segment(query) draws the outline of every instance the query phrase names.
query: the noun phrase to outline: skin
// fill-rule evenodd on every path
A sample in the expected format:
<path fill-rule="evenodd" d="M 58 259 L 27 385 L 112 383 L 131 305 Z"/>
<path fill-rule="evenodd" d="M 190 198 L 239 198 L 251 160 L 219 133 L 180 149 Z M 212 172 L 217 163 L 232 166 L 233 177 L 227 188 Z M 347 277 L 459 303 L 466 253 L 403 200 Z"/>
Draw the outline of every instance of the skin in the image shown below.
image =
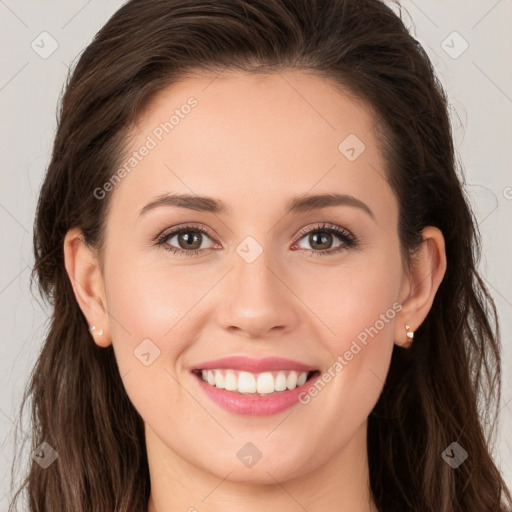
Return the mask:
<path fill-rule="evenodd" d="M 167 88 L 152 102 L 135 129 L 129 151 L 139 148 L 156 127 L 193 95 L 199 103 L 111 192 L 105 243 L 101 255 L 83 244 L 78 228 L 68 231 L 64 245 L 67 271 L 87 322 L 104 332 L 93 336 L 90 342 L 104 347 L 112 343 L 126 391 L 144 421 L 152 490 L 147 511 L 316 511 L 332 510 L 365 512 L 375 510 L 370 498 L 366 449 L 367 418 L 382 391 L 394 344 L 406 345 L 406 322 L 415 330 L 425 319 L 447 266 L 441 231 L 430 226 L 423 231 L 424 241 L 408 272 L 402 261 L 397 230 L 398 205 L 384 174 L 385 164 L 379 150 L 371 111 L 324 78 L 292 70 L 277 74 L 226 73 L 213 80 L 211 76 L 191 76 Z M 402 308 L 310 402 L 268 417 L 242 416 L 221 409 L 203 393 L 189 369 L 199 362 L 234 355 L 287 357 L 327 371 L 364 329 L 374 325 L 395 304 Z M 154 244 L 154 238 L 167 228 L 193 223 L 209 231 L 199 240 L 201 253 L 191 256 L 173 254 Z M 230 210 L 226 215 L 162 206 L 139 216 L 140 210 L 157 196 L 171 193 L 199 194 L 222 200 Z M 321 193 L 349 194 L 368 205 L 374 218 L 361 208 L 345 205 L 298 213 L 286 212 L 287 202 L 293 197 Z M 298 236 L 302 228 L 313 229 L 324 223 L 343 227 L 358 238 L 357 246 L 349 247 L 335 234 L 319 249 L 309 235 Z M 356 134 L 367 148 L 351 162 L 337 148 L 349 134 Z M 148 367 L 140 363 L 132 351 L 149 337 L 161 353 Z M 249 265 L 235 250 L 250 235 L 264 251 Z M 236 453 L 250 441 L 263 455 L 250 469 L 242 464 Z M 186 250 L 175 235 L 166 245 Z M 342 252 L 320 255 L 342 245 Z"/>

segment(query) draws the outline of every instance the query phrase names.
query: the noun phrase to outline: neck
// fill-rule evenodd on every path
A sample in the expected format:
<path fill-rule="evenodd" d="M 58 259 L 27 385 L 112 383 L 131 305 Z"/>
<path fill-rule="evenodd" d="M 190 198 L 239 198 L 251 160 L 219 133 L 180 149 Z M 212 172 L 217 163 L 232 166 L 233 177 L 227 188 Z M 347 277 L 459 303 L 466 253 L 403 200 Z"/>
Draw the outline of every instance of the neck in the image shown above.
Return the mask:
<path fill-rule="evenodd" d="M 256 483 L 248 481 L 235 481 L 229 478 L 235 473 L 227 471 L 225 475 L 214 475 L 186 461 L 163 444 L 150 428 L 146 426 L 146 439 L 151 480 L 151 494 L 148 504 L 148 512 L 233 512 L 243 510 L 247 512 L 280 512 L 293 509 L 314 512 L 333 510 L 340 512 L 375 512 L 376 509 L 372 502 L 369 484 L 368 462 L 366 447 L 366 424 L 365 422 L 351 440 L 322 466 L 289 479 L 276 480 L 267 470 L 270 479 L 269 483 Z"/>

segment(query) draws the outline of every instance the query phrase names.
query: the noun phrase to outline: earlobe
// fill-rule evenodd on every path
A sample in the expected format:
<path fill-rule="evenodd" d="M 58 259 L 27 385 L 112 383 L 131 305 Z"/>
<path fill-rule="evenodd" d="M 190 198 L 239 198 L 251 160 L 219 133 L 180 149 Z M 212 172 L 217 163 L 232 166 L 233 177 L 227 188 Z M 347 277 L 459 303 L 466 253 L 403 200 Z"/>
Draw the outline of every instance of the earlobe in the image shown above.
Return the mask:
<path fill-rule="evenodd" d="M 111 344 L 108 329 L 109 322 L 104 291 L 103 281 L 97 256 L 85 242 L 81 230 L 77 228 L 72 228 L 67 233 L 64 240 L 64 248 L 65 268 L 71 283 L 77 302 L 89 325 L 92 338 L 97 345 L 105 347 Z"/>
<path fill-rule="evenodd" d="M 430 226 L 425 228 L 422 233 L 423 242 L 412 258 L 410 271 L 404 287 L 407 291 L 407 296 L 402 302 L 402 309 L 400 313 L 400 317 L 397 321 L 395 332 L 395 343 L 406 348 L 412 344 L 414 333 L 425 319 L 432 306 L 436 294 L 445 274 L 447 265 L 443 233 L 436 227 Z"/>

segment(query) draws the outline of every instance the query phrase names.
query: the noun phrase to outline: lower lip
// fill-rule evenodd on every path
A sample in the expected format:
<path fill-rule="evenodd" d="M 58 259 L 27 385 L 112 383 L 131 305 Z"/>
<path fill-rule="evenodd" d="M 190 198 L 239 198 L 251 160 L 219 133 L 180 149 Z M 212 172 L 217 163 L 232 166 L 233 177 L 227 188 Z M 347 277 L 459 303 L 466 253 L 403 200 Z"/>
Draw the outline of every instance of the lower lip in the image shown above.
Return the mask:
<path fill-rule="evenodd" d="M 300 394 L 308 389 L 320 375 L 314 375 L 301 386 L 294 389 L 265 395 L 259 395 L 243 394 L 236 392 L 218 388 L 207 383 L 199 376 L 194 374 L 194 376 L 199 382 L 199 384 L 209 398 L 225 410 L 242 415 L 267 416 L 279 413 L 299 403 L 298 398 Z"/>

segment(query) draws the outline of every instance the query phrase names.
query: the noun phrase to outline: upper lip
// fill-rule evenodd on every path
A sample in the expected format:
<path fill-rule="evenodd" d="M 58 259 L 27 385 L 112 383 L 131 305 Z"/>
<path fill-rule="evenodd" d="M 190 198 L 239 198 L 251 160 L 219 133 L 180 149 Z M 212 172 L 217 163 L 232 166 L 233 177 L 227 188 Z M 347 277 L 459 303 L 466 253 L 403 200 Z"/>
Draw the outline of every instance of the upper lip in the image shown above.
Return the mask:
<path fill-rule="evenodd" d="M 253 373 L 259 373 L 267 371 L 287 370 L 306 371 L 306 372 L 318 370 L 316 368 L 293 360 L 275 357 L 271 357 L 260 359 L 254 359 L 247 356 L 233 356 L 229 357 L 203 362 L 193 367 L 192 371 L 196 370 L 213 369 L 229 369 L 247 371 Z"/>

